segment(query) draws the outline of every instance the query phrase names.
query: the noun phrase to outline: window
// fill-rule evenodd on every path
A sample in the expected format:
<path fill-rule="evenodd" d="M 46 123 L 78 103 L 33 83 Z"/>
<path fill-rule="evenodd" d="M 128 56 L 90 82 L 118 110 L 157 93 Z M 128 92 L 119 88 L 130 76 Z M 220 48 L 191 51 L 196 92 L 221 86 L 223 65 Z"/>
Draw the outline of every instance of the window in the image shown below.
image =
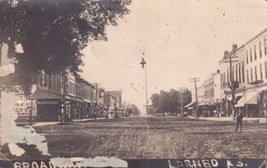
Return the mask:
<path fill-rule="evenodd" d="M 230 72 L 232 76 L 232 79 L 230 78 L 230 83 L 231 81 L 232 80 L 234 81 L 235 79 L 235 74 L 234 67 L 233 65 L 231 70 L 230 71 L 232 72 Z"/>
<path fill-rule="evenodd" d="M 227 84 L 229 81 L 229 69 L 227 69 Z"/>
<path fill-rule="evenodd" d="M 48 88 L 51 89 L 52 87 L 52 75 L 48 75 Z"/>
<path fill-rule="evenodd" d="M 257 66 L 255 66 L 255 80 L 257 80 L 258 79 L 257 74 Z"/>
<path fill-rule="evenodd" d="M 239 76 L 238 74 L 239 78 L 238 81 L 239 79 L 239 83 L 243 82 L 241 80 L 241 63 L 239 63 L 238 66 L 238 70 Z"/>
<path fill-rule="evenodd" d="M 252 62 L 252 49 L 250 47 L 250 62 Z"/>
<path fill-rule="evenodd" d="M 267 49 L 266 38 L 264 38 L 264 52 L 266 56 L 267 54 Z"/>
<path fill-rule="evenodd" d="M 256 60 L 257 59 L 256 46 L 255 44 L 254 46 L 254 59 Z"/>
<path fill-rule="evenodd" d="M 248 65 L 248 50 L 246 50 L 246 62 Z"/>
<path fill-rule="evenodd" d="M 57 78 L 57 91 L 60 91 L 61 85 L 61 80 L 60 76 L 55 77 Z"/>
<path fill-rule="evenodd" d="M 235 70 L 236 76 L 235 74 L 236 78 L 235 76 L 235 81 L 238 81 L 238 64 L 236 64 Z"/>
<path fill-rule="evenodd" d="M 247 70 L 247 84 L 249 84 L 249 70 Z"/>
<path fill-rule="evenodd" d="M 242 61 L 242 82 L 245 82 L 245 78 L 244 69 L 244 61 Z"/>
<path fill-rule="evenodd" d="M 54 82 L 53 85 L 54 83 L 54 90 L 57 90 L 57 75 L 53 75 L 54 79 L 53 78 Z"/>
<path fill-rule="evenodd" d="M 223 81 L 224 83 L 223 78 L 223 74 L 220 74 L 220 78 L 221 84 L 220 85 L 222 90 L 223 86 Z"/>
<path fill-rule="evenodd" d="M 263 79 L 262 66 L 262 65 L 261 63 L 260 66 L 260 80 L 264 80 Z"/>
<path fill-rule="evenodd" d="M 251 83 L 253 80 L 253 69 L 251 67 Z"/>
<path fill-rule="evenodd" d="M 45 73 L 42 69 L 41 71 L 40 85 L 42 86 L 45 86 L 45 80 L 46 76 L 45 78 Z"/>
<path fill-rule="evenodd" d="M 47 75 L 48 74 L 44 73 L 44 85 L 42 86 L 46 87 L 47 85 Z"/>
<path fill-rule="evenodd" d="M 42 72 L 41 70 L 41 73 L 39 77 L 40 78 L 40 82 L 39 85 L 42 86 L 43 86 L 43 80 L 42 75 L 43 77 Z"/>
<path fill-rule="evenodd" d="M 68 88 L 69 93 L 73 93 L 73 89 L 72 82 L 69 81 Z"/>
<path fill-rule="evenodd" d="M 259 42 L 259 49 L 260 59 L 262 56 L 261 43 L 262 42 Z"/>

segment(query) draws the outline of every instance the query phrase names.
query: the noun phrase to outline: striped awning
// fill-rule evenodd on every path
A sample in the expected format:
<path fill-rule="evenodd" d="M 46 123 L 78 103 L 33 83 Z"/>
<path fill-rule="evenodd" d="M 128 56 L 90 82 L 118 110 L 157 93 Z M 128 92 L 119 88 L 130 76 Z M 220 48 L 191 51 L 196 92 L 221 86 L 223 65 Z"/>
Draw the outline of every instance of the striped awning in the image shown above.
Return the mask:
<path fill-rule="evenodd" d="M 192 107 L 196 105 L 196 102 L 192 102 L 188 104 L 183 108 L 187 108 Z"/>
<path fill-rule="evenodd" d="M 237 105 L 234 106 L 237 107 L 242 107 L 246 104 L 258 104 L 259 94 L 256 92 L 249 92 L 251 93 L 247 93 L 243 96 L 242 96 L 240 100 L 239 100 Z"/>

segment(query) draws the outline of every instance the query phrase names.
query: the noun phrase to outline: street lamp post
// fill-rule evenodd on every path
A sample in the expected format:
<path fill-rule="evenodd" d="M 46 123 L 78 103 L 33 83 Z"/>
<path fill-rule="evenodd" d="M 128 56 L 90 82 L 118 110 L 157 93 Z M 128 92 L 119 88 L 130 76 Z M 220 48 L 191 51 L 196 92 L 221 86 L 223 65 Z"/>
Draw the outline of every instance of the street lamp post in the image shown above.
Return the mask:
<path fill-rule="evenodd" d="M 144 59 L 143 57 L 140 63 L 142 66 L 142 68 L 145 68 L 145 83 L 146 87 L 145 85 L 146 91 L 146 105 L 145 103 L 146 107 L 146 114 L 148 114 L 148 106 L 147 93 L 147 76 L 146 65 L 145 67 L 146 63 Z M 143 54 L 144 56 L 144 53 Z"/>

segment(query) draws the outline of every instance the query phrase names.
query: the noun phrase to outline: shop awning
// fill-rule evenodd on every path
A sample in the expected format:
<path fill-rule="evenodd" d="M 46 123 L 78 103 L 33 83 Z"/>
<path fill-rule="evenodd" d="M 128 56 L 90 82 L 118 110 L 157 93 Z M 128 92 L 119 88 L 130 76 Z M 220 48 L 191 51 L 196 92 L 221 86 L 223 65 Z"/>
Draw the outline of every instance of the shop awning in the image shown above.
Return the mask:
<path fill-rule="evenodd" d="M 66 98 L 68 100 L 69 100 L 82 103 L 83 101 L 83 100 L 77 97 L 75 97 L 67 95 Z"/>
<path fill-rule="evenodd" d="M 84 100 L 85 102 L 89 103 L 93 102 L 92 101 L 85 99 Z"/>
<path fill-rule="evenodd" d="M 51 92 L 39 89 L 37 89 L 34 93 L 32 97 L 30 98 L 34 99 L 38 99 L 36 100 L 43 99 L 62 99 L 62 96 L 55 94 Z"/>
<path fill-rule="evenodd" d="M 205 102 L 198 102 L 198 106 L 202 106 L 206 105 Z"/>
<path fill-rule="evenodd" d="M 237 105 L 234 106 L 236 107 L 241 107 L 245 105 L 246 104 L 258 104 L 258 93 L 256 92 L 249 92 L 251 93 L 247 93 L 239 100 Z"/>
<path fill-rule="evenodd" d="M 196 102 L 192 102 L 188 104 L 183 108 L 185 108 L 192 107 L 196 105 Z"/>

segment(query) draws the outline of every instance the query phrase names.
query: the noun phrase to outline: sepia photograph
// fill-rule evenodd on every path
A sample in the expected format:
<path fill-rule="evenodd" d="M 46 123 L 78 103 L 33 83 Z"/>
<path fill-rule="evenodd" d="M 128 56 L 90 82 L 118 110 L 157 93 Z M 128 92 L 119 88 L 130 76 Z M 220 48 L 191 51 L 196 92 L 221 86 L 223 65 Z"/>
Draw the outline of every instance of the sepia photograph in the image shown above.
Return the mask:
<path fill-rule="evenodd" d="M 147 168 L 267 168 L 267 0 L 261 0 L 0 0 L 0 168 L 91 168 L 96 167 Z"/>

